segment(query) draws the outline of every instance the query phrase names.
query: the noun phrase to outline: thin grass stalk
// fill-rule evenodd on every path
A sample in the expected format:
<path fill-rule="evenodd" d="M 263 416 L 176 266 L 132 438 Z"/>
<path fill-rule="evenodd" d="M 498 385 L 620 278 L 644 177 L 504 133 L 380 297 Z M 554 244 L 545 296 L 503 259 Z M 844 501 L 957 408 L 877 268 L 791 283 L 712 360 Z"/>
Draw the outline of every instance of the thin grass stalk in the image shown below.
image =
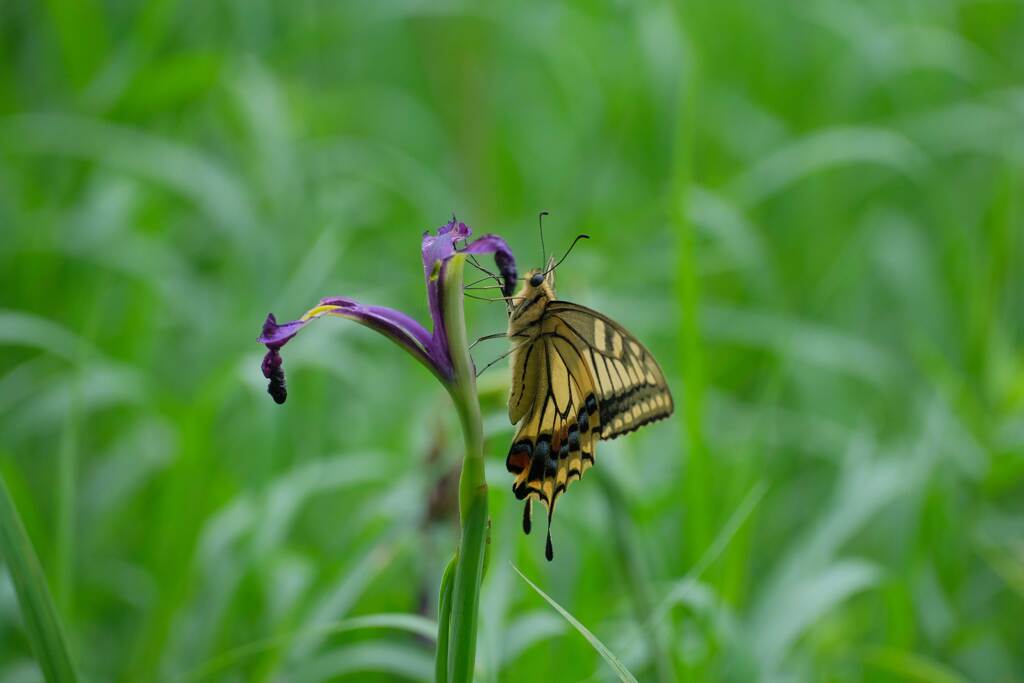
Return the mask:
<path fill-rule="evenodd" d="M 687 501 L 687 538 L 683 539 L 689 561 L 694 562 L 711 540 L 712 514 L 709 492 L 715 489 L 709 485 L 709 457 L 703 432 L 704 366 L 699 317 L 700 295 L 695 251 L 696 241 L 695 229 L 689 216 L 689 194 L 693 178 L 696 108 L 699 89 L 699 58 L 689 41 L 681 11 L 677 8 L 677 27 L 687 68 L 681 70 L 676 102 L 672 178 L 669 206 L 669 217 L 677 237 L 677 297 L 680 313 L 680 363 L 685 380 L 682 416 L 689 449 L 686 474 L 683 478 L 683 500 Z"/>
<path fill-rule="evenodd" d="M 70 403 L 63 427 L 57 461 L 57 494 L 55 572 L 55 596 L 57 604 L 63 613 L 70 614 L 72 571 L 74 560 L 74 523 L 76 503 L 76 493 L 75 482 L 77 474 L 78 448 L 78 417 L 80 406 L 80 370 L 77 366 L 73 371 L 72 386 L 70 394 Z"/>
<path fill-rule="evenodd" d="M 690 194 L 693 178 L 696 113 L 700 73 L 699 56 L 690 41 L 683 7 L 675 6 L 676 28 L 685 67 L 680 70 L 674 115 L 675 127 L 673 134 L 672 177 L 669 198 L 669 218 L 676 234 L 677 252 L 677 297 L 680 315 L 679 332 L 680 366 L 685 380 L 682 412 L 684 431 L 688 445 L 686 471 L 682 481 L 682 498 L 687 505 L 682 546 L 686 551 L 683 556 L 687 562 L 694 562 L 711 540 L 712 516 L 710 461 L 703 432 L 704 366 L 699 317 L 700 297 L 697 268 L 695 227 L 690 219 Z M 680 653 L 678 670 L 682 672 L 682 680 L 697 680 L 703 677 L 699 665 L 687 661 Z"/>
<path fill-rule="evenodd" d="M 484 570 L 488 512 L 488 489 L 485 476 L 482 427 L 474 367 L 470 355 L 463 308 L 463 273 L 465 256 L 457 254 L 446 263 L 447 274 L 442 279 L 443 312 L 455 378 L 448 386 L 459 416 L 465 442 L 465 452 L 459 486 L 459 502 L 461 530 L 459 547 L 456 553 L 449 620 L 447 678 L 449 683 L 472 682 L 474 669 L 480 587 Z"/>
<path fill-rule="evenodd" d="M 630 519 L 627 502 L 619 483 L 602 468 L 596 471 L 598 482 L 602 487 L 608 509 L 613 542 L 616 550 L 614 554 L 620 565 L 634 610 L 637 622 L 647 642 L 651 655 L 653 672 L 660 683 L 671 683 L 678 680 L 670 644 L 673 640 L 670 623 L 662 624 L 650 619 L 655 609 L 649 573 L 644 562 L 643 549 L 638 541 L 638 535 Z"/>
<path fill-rule="evenodd" d="M 93 305 L 83 337 L 79 338 L 71 374 L 71 389 L 69 393 L 69 405 L 63 427 L 57 465 L 58 496 L 57 500 L 55 597 L 58 610 L 68 618 L 73 618 L 73 577 L 76 554 L 74 527 L 78 502 L 76 486 L 79 456 L 79 436 L 82 412 L 83 377 L 91 345 L 88 341 L 95 337 L 99 324 L 109 278 L 105 276 L 99 289 L 100 293 Z"/>
<path fill-rule="evenodd" d="M 0 477 L 0 556 L 6 564 L 13 583 L 21 612 L 26 634 L 39 666 L 47 683 L 76 683 L 77 677 L 63 630 L 48 587 L 46 578 L 2 477 Z"/>

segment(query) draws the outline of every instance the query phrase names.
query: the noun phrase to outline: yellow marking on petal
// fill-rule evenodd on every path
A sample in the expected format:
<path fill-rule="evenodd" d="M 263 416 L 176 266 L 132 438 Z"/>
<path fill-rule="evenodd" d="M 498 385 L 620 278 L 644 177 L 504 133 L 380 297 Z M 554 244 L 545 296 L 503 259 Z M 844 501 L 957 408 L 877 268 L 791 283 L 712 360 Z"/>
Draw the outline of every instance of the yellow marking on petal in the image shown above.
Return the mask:
<path fill-rule="evenodd" d="M 322 315 L 331 313 L 341 309 L 341 306 L 331 305 L 318 305 L 305 313 L 300 319 L 300 321 L 304 322 Z"/>

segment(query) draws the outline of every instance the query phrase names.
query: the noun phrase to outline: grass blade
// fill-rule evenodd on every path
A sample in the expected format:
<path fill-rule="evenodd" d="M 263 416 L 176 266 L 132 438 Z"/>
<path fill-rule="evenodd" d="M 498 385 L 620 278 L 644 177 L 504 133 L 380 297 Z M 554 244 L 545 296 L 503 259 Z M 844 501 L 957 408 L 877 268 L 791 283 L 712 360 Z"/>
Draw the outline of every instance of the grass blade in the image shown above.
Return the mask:
<path fill-rule="evenodd" d="M 714 540 L 683 578 L 676 582 L 651 617 L 650 624 L 655 624 L 667 616 L 672 607 L 682 602 L 695 589 L 697 581 L 722 553 L 767 492 L 768 486 L 765 482 L 759 482 L 754 486 L 729 518 Z"/>
<path fill-rule="evenodd" d="M 869 649 L 865 654 L 864 662 L 878 669 L 892 674 L 902 680 L 923 683 L 966 683 L 966 679 L 956 671 L 943 664 L 912 652 L 906 652 L 891 648 L 881 647 Z"/>
<path fill-rule="evenodd" d="M 842 560 L 834 563 L 815 575 L 805 577 L 796 585 L 789 587 L 783 595 L 786 608 L 777 612 L 770 621 L 757 622 L 752 631 L 750 646 L 765 671 L 773 671 L 782 664 L 796 642 L 818 621 L 856 594 L 876 586 L 881 579 L 882 570 L 875 564 L 859 560 Z"/>
<path fill-rule="evenodd" d="M 364 674 L 380 674 L 378 680 L 431 682 L 433 667 L 430 656 L 420 647 L 408 644 L 383 641 L 371 641 L 358 643 L 338 648 L 300 663 L 276 681 L 283 683 L 318 683 L 337 680 L 354 675 L 355 680 L 362 680 Z"/>
<path fill-rule="evenodd" d="M 449 635 L 452 599 L 452 592 L 456 562 L 456 558 L 454 554 L 443 572 L 439 594 L 438 611 L 438 624 L 435 660 L 435 679 L 438 683 L 442 683 L 447 680 Z"/>
<path fill-rule="evenodd" d="M 280 647 L 300 638 L 313 635 L 320 637 L 346 632 L 369 629 L 393 629 L 410 633 L 425 639 L 434 639 L 437 634 L 437 625 L 431 620 L 412 614 L 397 614 L 383 613 L 350 618 L 331 623 L 318 625 L 297 635 L 289 633 L 269 637 L 252 642 L 224 652 L 192 672 L 175 680 L 182 683 L 206 680 L 258 655 L 272 649 Z"/>
<path fill-rule="evenodd" d="M 590 631 L 572 615 L 522 573 L 518 568 L 512 565 L 512 567 L 528 585 L 546 601 L 582 635 L 606 662 L 614 669 L 620 680 L 626 683 L 637 683 L 636 679 L 632 674 L 610 650 Z"/>
<path fill-rule="evenodd" d="M 28 638 L 47 683 L 74 683 L 77 679 L 61 625 L 54 607 L 45 576 L 33 549 L 2 477 L 0 477 L 0 555 L 6 562 L 14 585 Z"/>

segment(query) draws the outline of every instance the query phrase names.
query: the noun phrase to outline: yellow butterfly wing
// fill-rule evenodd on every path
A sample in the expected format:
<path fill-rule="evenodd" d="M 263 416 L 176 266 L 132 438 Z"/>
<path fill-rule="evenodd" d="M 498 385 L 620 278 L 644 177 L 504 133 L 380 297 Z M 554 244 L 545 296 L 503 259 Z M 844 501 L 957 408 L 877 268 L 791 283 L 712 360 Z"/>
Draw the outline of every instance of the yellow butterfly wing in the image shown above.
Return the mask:
<path fill-rule="evenodd" d="M 674 403 L 660 366 L 643 344 L 616 322 L 596 311 L 570 302 L 552 301 L 547 308 L 546 317 L 562 322 L 586 348 L 586 356 L 594 381 L 602 426 L 601 439 L 610 439 L 635 430 L 647 423 L 668 417 L 674 411 Z"/>
<path fill-rule="evenodd" d="M 514 348 L 512 360 L 512 388 L 509 404 L 510 419 L 519 426 L 506 461 L 507 469 L 516 476 L 512 489 L 518 499 L 526 499 L 523 524 L 526 534 L 531 530 L 531 501 L 539 499 L 548 507 L 547 559 L 554 557 L 549 528 L 558 497 L 594 463 L 597 440 L 614 437 L 671 414 L 674 405 L 662 372 L 648 351 L 618 324 L 590 309 L 566 302 L 548 300 L 541 315 L 519 335 L 528 339 Z"/>

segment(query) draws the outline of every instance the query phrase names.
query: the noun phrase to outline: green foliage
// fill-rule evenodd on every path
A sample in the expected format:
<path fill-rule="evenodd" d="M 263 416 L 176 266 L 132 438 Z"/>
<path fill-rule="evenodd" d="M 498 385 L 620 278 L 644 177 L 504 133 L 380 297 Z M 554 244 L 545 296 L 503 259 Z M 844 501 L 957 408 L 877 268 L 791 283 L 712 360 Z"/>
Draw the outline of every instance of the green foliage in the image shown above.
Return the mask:
<path fill-rule="evenodd" d="M 0 469 L 42 567 L 83 680 L 174 682 L 210 668 L 221 681 L 430 680 L 435 644 L 417 633 L 437 618 L 438 583 L 453 551 L 461 432 L 449 398 L 426 371 L 364 329 L 327 320 L 288 346 L 289 403 L 277 407 L 266 394 L 255 337 L 268 310 L 288 320 L 322 295 L 338 294 L 414 312 L 426 321 L 418 237 L 451 216 L 509 239 L 524 270 L 541 261 L 535 214 L 545 208 L 549 252 L 588 232 L 558 273 L 559 295 L 609 313 L 647 343 L 664 366 L 679 404 L 677 417 L 599 447 L 598 466 L 560 502 L 553 531 L 558 558 L 544 562 L 542 538 L 524 535 L 503 462 L 511 431 L 502 405 L 508 380 L 500 364 L 480 378 L 491 520 L 488 570 L 480 597 L 477 681 L 614 679 L 602 657 L 509 569 L 512 561 L 643 681 L 1024 681 L 1024 53 L 1024 5 L 1013 0 L 654 3 L 276 2 L 133 3 L 9 0 L 0 7 Z M 6 556 L 0 568 L 0 683 L 43 680 L 34 627 L 18 604 L 23 571 Z M 471 337 L 504 329 L 501 305 L 466 301 Z M 385 631 L 331 626 L 378 614 L 421 615 L 418 627 Z M 504 341 L 474 347 L 478 366 L 502 353 Z"/>
<path fill-rule="evenodd" d="M 46 579 L 5 484 L 0 477 L 0 555 L 8 569 L 16 593 L 25 632 L 30 643 L 37 662 L 48 683 L 76 683 L 77 678 L 61 626 L 52 601 Z"/>
<path fill-rule="evenodd" d="M 590 631 L 566 610 L 535 584 L 531 581 L 517 568 L 513 566 L 514 570 L 528 585 L 560 614 L 593 648 L 615 672 L 622 683 L 637 683 L 637 679 L 632 674 L 610 650 Z"/>

